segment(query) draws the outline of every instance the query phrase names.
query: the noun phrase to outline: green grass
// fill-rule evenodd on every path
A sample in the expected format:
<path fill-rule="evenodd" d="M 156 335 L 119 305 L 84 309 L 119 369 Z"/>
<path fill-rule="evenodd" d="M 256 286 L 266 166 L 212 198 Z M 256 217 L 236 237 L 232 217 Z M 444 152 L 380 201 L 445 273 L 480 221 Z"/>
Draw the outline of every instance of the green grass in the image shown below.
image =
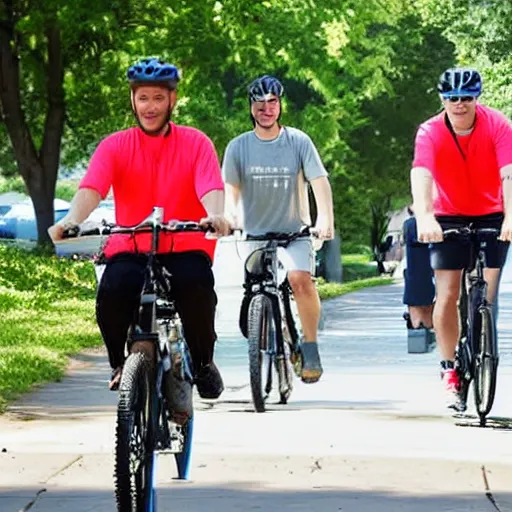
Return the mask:
<path fill-rule="evenodd" d="M 346 254 L 342 255 L 343 274 L 343 283 L 327 283 L 321 279 L 318 281 L 318 288 L 321 299 L 328 299 L 364 288 L 386 284 L 390 284 L 393 280 L 388 276 L 378 276 L 376 265 L 372 261 L 371 254 L 368 252 L 359 254 Z"/>
<path fill-rule="evenodd" d="M 321 299 L 330 299 L 345 294 L 364 288 L 383 285 L 392 283 L 393 279 L 388 276 L 380 277 L 376 276 L 370 278 L 360 279 L 345 283 L 325 283 L 320 280 L 318 287 L 319 294 Z"/>
<path fill-rule="evenodd" d="M 372 257 L 368 254 L 348 254 L 346 255 L 342 255 L 343 277 L 343 282 L 345 283 L 361 279 L 371 278 L 377 276 L 377 268 L 375 262 L 372 262 Z"/>
<path fill-rule="evenodd" d="M 5 408 L 6 403 L 35 385 L 57 380 L 62 376 L 65 370 L 68 356 L 85 348 L 100 345 L 101 340 L 95 321 L 94 303 L 95 291 L 95 281 L 93 265 L 89 262 L 58 259 L 54 256 L 32 253 L 0 244 L 0 411 Z"/>

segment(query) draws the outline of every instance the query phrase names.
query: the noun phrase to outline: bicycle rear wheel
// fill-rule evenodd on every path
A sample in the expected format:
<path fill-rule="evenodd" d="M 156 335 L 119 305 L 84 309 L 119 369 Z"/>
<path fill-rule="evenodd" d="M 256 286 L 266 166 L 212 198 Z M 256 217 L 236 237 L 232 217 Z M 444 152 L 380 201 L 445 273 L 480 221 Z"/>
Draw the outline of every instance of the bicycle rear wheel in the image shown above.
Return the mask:
<path fill-rule="evenodd" d="M 262 295 L 257 295 L 253 297 L 249 306 L 248 319 L 248 344 L 250 377 L 251 389 L 254 407 L 257 412 L 265 412 L 265 401 L 271 391 L 272 377 L 272 362 L 275 343 L 275 324 L 273 315 L 272 304 L 268 296 Z"/>
<path fill-rule="evenodd" d="M 477 312 L 480 316 L 480 320 L 479 324 L 480 330 L 477 337 L 478 342 L 477 346 L 479 351 L 475 354 L 474 369 L 474 393 L 476 410 L 480 418 L 481 424 L 485 423 L 485 418 L 490 411 L 493 405 L 495 395 L 497 379 L 498 359 L 498 353 L 496 333 L 493 313 L 489 305 L 482 305 Z"/>
<path fill-rule="evenodd" d="M 154 495 L 154 470 L 155 462 L 154 457 L 153 400 L 151 372 L 151 365 L 144 353 L 131 353 L 124 364 L 119 393 L 117 416 L 115 458 L 115 492 L 118 510 L 124 512 L 148 512 L 155 510 Z"/>

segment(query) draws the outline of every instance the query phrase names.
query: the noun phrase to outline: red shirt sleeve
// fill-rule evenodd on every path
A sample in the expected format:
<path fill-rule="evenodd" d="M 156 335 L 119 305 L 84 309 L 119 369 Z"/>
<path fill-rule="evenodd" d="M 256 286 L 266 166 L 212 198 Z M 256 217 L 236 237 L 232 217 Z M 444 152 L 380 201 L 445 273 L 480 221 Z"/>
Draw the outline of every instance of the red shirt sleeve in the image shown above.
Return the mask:
<path fill-rule="evenodd" d="M 213 190 L 224 190 L 224 184 L 222 179 L 218 157 L 214 146 L 211 140 L 206 135 L 198 133 L 199 141 L 195 163 L 195 187 L 196 193 L 199 199 Z"/>
<path fill-rule="evenodd" d="M 423 125 L 421 125 L 418 130 L 416 135 L 413 168 L 418 167 L 423 167 L 433 172 L 435 164 L 434 147 L 432 139 L 427 128 Z"/>
<path fill-rule="evenodd" d="M 112 185 L 114 175 L 117 150 L 117 137 L 112 135 L 104 139 L 98 146 L 92 156 L 86 173 L 78 188 L 89 188 L 97 191 L 103 199 L 106 197 Z"/>
<path fill-rule="evenodd" d="M 510 122 L 507 117 L 500 113 L 497 113 L 493 129 L 493 137 L 498 165 L 500 169 L 507 165 L 512 164 L 512 127 Z"/>

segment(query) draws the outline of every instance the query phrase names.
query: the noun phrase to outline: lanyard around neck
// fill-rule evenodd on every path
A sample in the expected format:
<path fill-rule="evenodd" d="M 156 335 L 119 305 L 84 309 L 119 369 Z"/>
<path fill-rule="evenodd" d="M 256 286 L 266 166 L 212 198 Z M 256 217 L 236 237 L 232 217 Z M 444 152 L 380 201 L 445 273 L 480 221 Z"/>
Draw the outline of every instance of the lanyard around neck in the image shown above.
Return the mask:
<path fill-rule="evenodd" d="M 451 134 L 463 159 L 465 162 L 466 158 L 466 154 L 463 151 L 456 134 L 447 114 L 445 113 L 444 119 L 445 123 Z M 473 130 L 476 124 L 476 118 L 475 116 L 475 121 L 473 125 Z"/>

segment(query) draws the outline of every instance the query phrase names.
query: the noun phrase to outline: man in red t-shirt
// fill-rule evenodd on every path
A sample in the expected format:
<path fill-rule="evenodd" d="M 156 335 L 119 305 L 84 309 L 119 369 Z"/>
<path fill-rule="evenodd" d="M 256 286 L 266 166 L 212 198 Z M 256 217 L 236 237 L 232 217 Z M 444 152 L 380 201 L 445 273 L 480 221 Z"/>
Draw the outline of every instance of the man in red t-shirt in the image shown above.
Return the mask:
<path fill-rule="evenodd" d="M 48 230 L 53 241 L 61 240 L 65 228 L 82 223 L 113 188 L 116 224 L 127 226 L 136 225 L 149 216 L 155 206 L 164 207 L 164 223 L 172 219 L 193 221 L 212 225 L 219 235 L 228 234 L 229 226 L 223 215 L 224 203 L 224 189 L 215 148 L 209 138 L 198 130 L 169 122 L 177 97 L 176 87 L 180 77 L 177 67 L 155 59 L 145 59 L 128 69 L 132 107 L 138 126 L 112 134 L 101 142 L 92 156 L 88 169 L 72 202 L 69 214 Z M 215 336 L 214 323 L 216 300 L 211 266 L 216 242 L 199 233 L 172 234 L 161 234 L 158 257 L 170 274 L 171 285 L 192 357 L 198 391 L 203 398 L 217 398 L 223 390 L 222 378 L 213 360 Z M 112 372 L 110 388 L 117 389 L 121 376 L 127 332 L 140 299 L 146 261 L 143 255 L 150 249 L 150 235 L 141 233 L 134 236 L 114 235 L 109 238 L 104 249 L 107 262 L 97 293 L 97 320 L 108 351 Z"/>
<path fill-rule="evenodd" d="M 421 125 L 417 132 L 411 180 L 419 241 L 431 243 L 431 260 L 436 282 L 436 298 L 433 321 L 441 357 L 441 374 L 446 388 L 448 407 L 463 411 L 466 405 L 459 400 L 460 380 L 454 367 L 455 351 L 460 331 L 457 304 L 460 292 L 462 269 L 467 267 L 470 257 L 470 243 L 459 240 L 443 240 L 443 230 L 464 227 L 501 229 L 500 239 L 489 239 L 485 249 L 487 267 L 484 276 L 488 284 L 488 300 L 495 305 L 501 268 L 505 261 L 509 243 L 512 239 L 512 128 L 508 119 L 499 112 L 476 102 L 481 90 L 481 76 L 475 69 L 447 69 L 441 76 L 438 87 L 444 110 Z"/>

